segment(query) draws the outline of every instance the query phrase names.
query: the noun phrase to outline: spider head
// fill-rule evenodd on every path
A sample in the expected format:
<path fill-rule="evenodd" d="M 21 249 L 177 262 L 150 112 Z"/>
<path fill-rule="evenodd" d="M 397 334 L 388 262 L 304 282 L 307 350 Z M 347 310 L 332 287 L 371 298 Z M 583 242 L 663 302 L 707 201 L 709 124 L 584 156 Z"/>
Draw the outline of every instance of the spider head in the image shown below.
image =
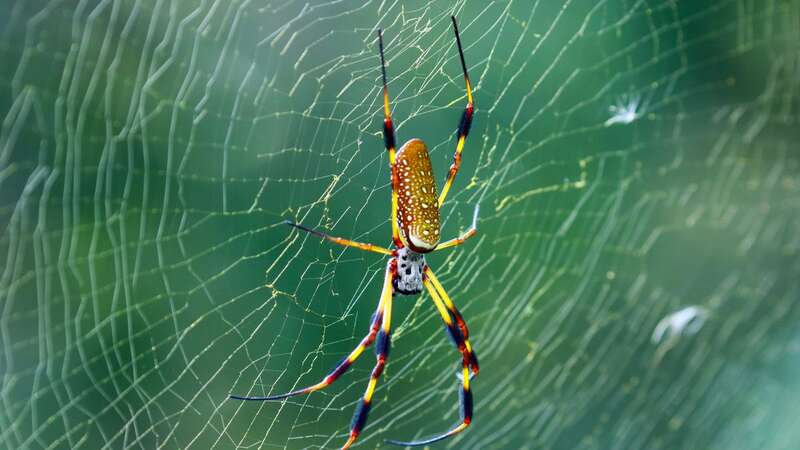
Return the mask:
<path fill-rule="evenodd" d="M 425 264 L 425 260 L 423 255 L 415 252 L 406 247 L 397 250 L 397 255 L 395 256 L 396 264 L 396 274 L 393 280 L 395 291 L 403 295 L 412 295 L 419 294 L 423 288 L 423 272 Z"/>
<path fill-rule="evenodd" d="M 395 168 L 395 176 L 397 177 L 398 205 L 397 221 L 404 244 L 416 253 L 426 253 L 434 250 L 439 241 L 440 229 L 437 189 L 427 148 L 424 142 L 419 139 L 411 139 L 402 146 L 397 154 Z"/>

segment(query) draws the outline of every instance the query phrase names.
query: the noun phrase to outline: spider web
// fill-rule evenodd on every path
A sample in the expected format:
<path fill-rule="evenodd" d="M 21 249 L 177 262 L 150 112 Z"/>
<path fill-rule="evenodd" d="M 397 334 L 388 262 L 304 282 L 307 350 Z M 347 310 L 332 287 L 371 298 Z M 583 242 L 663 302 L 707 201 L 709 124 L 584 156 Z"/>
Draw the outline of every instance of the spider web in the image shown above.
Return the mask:
<path fill-rule="evenodd" d="M 442 211 L 445 238 L 468 228 L 474 204 L 481 204 L 479 235 L 463 246 L 427 258 L 469 323 L 483 370 L 474 381 L 475 421 L 468 431 L 438 446 L 445 448 L 788 448 L 800 439 L 796 407 L 800 398 L 799 332 L 800 170 L 797 148 L 800 111 L 800 6 L 793 0 L 490 2 L 284 2 L 9 1 L 0 5 L 0 225 L 0 308 L 0 448 L 335 448 L 341 445 L 375 359 L 369 352 L 326 391 L 282 402 L 246 403 L 227 400 L 228 394 L 272 395 L 318 382 L 359 340 L 377 303 L 385 258 L 320 242 L 280 224 L 286 217 L 349 238 L 390 245 L 388 165 L 382 142 L 377 28 L 385 29 L 391 95 L 399 142 L 416 136 L 427 140 L 440 184 L 452 156 L 456 124 L 465 100 L 449 14 L 458 16 L 478 108 L 459 176 Z M 395 301 L 393 350 L 359 446 L 385 448 L 384 438 L 417 439 L 445 430 L 457 421 L 457 357 L 426 295 Z"/>

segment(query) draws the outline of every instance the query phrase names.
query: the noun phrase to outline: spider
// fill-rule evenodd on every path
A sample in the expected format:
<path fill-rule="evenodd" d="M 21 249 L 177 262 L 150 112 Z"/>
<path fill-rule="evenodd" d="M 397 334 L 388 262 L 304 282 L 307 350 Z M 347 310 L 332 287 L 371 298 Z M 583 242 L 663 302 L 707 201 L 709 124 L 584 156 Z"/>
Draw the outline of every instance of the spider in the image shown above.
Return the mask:
<path fill-rule="evenodd" d="M 396 153 L 386 76 L 382 32 L 378 31 L 383 87 L 384 119 L 383 134 L 391 170 L 391 219 L 394 248 L 390 249 L 329 235 L 287 220 L 288 225 L 335 243 L 389 256 L 381 296 L 368 333 L 354 350 L 317 384 L 283 394 L 265 397 L 247 397 L 232 395 L 232 399 L 252 401 L 271 401 L 314 392 L 329 386 L 347 371 L 368 346 L 376 342 L 376 362 L 362 400 L 355 411 L 348 439 L 342 448 L 347 449 L 353 444 L 364 429 L 377 382 L 383 372 L 390 350 L 392 303 L 394 295 L 415 295 L 421 293 L 423 287 L 427 290 L 444 322 L 448 334 L 462 356 L 460 401 L 461 423 L 445 433 L 427 439 L 409 442 L 390 440 L 385 442 L 402 446 L 420 446 L 430 444 L 454 435 L 466 429 L 472 421 L 473 403 L 470 380 L 479 370 L 477 358 L 469 341 L 468 329 L 459 311 L 425 261 L 424 255 L 430 252 L 460 245 L 477 233 L 476 225 L 478 210 L 476 206 L 471 227 L 459 237 L 439 243 L 440 225 L 439 210 L 444 202 L 460 166 L 462 150 L 471 125 L 474 111 L 473 99 L 456 20 L 451 16 L 466 87 L 467 103 L 457 130 L 457 142 L 452 164 L 439 198 L 426 144 L 421 139 L 410 139 Z"/>

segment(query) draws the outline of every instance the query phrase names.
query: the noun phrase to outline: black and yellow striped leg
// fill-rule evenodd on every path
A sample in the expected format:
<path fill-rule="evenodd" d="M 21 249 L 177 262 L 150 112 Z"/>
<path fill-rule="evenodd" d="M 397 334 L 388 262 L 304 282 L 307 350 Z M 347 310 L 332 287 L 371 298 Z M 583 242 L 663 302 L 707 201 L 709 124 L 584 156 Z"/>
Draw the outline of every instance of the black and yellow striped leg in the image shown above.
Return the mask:
<path fill-rule="evenodd" d="M 440 208 L 443 204 L 460 166 L 463 147 L 471 126 L 474 110 L 474 106 L 471 85 L 468 75 L 462 47 L 458 30 L 456 19 L 452 16 L 452 20 L 465 82 L 467 98 L 467 103 L 459 124 L 457 134 L 457 143 L 453 161 L 449 170 L 448 176 L 438 200 L 438 204 Z"/>
<path fill-rule="evenodd" d="M 382 295 L 378 306 L 372 320 L 370 330 L 357 347 L 345 358 L 321 381 L 311 386 L 286 393 L 272 396 L 260 397 L 254 397 L 231 395 L 231 399 L 250 401 L 273 401 L 295 396 L 306 394 L 326 388 L 332 384 L 343 374 L 347 371 L 350 367 L 374 341 L 383 321 L 383 314 L 385 299 Z M 389 281 L 384 281 L 384 290 L 387 283 L 391 287 L 391 278 L 390 269 L 387 267 L 386 277 Z"/>
<path fill-rule="evenodd" d="M 371 244 L 359 242 L 343 238 L 332 236 L 327 234 L 287 220 L 283 223 L 308 233 L 312 234 L 329 241 L 344 246 L 348 246 L 358 248 L 362 250 L 388 255 L 395 255 L 392 250 L 381 247 Z"/>
<path fill-rule="evenodd" d="M 382 30 L 378 31 L 383 87 L 384 118 L 383 133 L 385 145 L 387 150 L 389 159 L 391 176 L 391 209 L 392 235 L 396 248 L 402 248 L 404 246 L 397 222 L 398 199 L 399 179 L 395 166 L 396 160 L 396 143 L 391 114 L 387 82 L 385 64 L 382 35 Z"/>
<path fill-rule="evenodd" d="M 462 384 L 459 396 L 460 406 L 461 423 L 447 432 L 427 439 L 416 441 L 408 441 L 386 440 L 387 443 L 403 446 L 424 446 L 445 439 L 461 432 L 470 425 L 473 415 L 473 400 L 470 383 L 470 367 L 474 361 L 473 373 L 477 373 L 478 368 L 477 361 L 465 337 L 466 331 L 466 326 L 461 326 L 463 319 L 457 325 L 451 316 L 461 317 L 457 310 L 448 308 L 440 296 L 437 288 L 431 279 L 432 272 L 426 268 L 426 275 L 423 282 L 445 323 L 449 334 L 462 355 L 462 371 L 460 377 Z"/>
<path fill-rule="evenodd" d="M 391 321 L 393 293 L 392 281 L 396 270 L 396 262 L 393 258 L 388 264 L 386 279 L 381 297 L 381 303 L 383 307 L 383 315 L 381 327 L 377 335 L 376 348 L 376 363 L 372 371 L 369 382 L 362 400 L 355 412 L 352 420 L 350 434 L 348 439 L 341 450 L 348 449 L 355 441 L 363 430 L 366 424 L 369 412 L 371 408 L 372 399 L 378 380 L 382 374 L 389 354 L 391 339 Z"/>
<path fill-rule="evenodd" d="M 469 340 L 469 331 L 467 325 L 460 312 L 452 301 L 431 269 L 425 265 L 424 276 L 429 281 L 435 292 L 428 288 L 446 325 L 448 327 L 448 331 L 456 345 L 468 359 L 473 375 L 477 375 L 479 371 L 479 366 L 477 358 L 473 350 Z M 457 330 L 452 326 L 452 320 L 448 322 L 451 314 L 454 320 Z M 448 314 L 439 306 L 443 304 Z"/>
<path fill-rule="evenodd" d="M 472 420 L 473 412 L 473 400 L 470 385 L 468 365 L 464 362 L 462 370 L 463 383 L 461 391 L 459 391 L 460 399 L 460 409 L 461 423 L 446 433 L 422 440 L 416 441 L 402 441 L 387 439 L 386 442 L 390 444 L 407 447 L 425 446 L 448 438 L 461 432 L 469 426 Z"/>

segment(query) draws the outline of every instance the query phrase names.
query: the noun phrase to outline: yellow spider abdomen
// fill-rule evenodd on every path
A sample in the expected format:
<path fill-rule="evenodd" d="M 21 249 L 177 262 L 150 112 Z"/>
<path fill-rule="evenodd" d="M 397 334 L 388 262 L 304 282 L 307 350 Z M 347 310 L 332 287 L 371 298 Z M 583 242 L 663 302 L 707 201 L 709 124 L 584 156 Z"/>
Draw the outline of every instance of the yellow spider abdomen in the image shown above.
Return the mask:
<path fill-rule="evenodd" d="M 440 228 L 437 191 L 431 163 L 427 148 L 424 142 L 419 139 L 411 139 L 400 148 L 397 154 L 395 168 L 398 179 L 397 193 L 398 203 L 397 223 L 406 244 L 412 251 L 419 253 L 431 252 L 439 242 Z"/>

